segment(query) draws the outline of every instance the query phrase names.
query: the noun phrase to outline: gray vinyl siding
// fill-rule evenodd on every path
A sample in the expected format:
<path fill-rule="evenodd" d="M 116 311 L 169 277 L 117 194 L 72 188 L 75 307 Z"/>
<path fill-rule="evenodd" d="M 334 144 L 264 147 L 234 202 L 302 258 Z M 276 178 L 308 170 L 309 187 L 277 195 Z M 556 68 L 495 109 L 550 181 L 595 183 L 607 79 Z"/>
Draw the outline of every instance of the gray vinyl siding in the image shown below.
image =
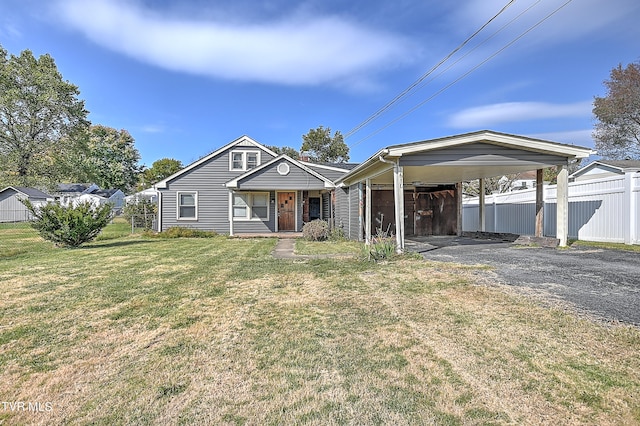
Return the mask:
<path fill-rule="evenodd" d="M 346 236 L 347 231 L 348 219 L 348 193 L 349 189 L 346 187 L 339 187 L 335 189 L 335 211 L 334 224 L 336 228 L 340 228 L 344 231 Z"/>
<path fill-rule="evenodd" d="M 29 220 L 30 216 L 27 209 L 20 201 L 20 197 L 21 195 L 12 189 L 8 189 L 1 194 L 0 195 L 0 222 L 21 222 Z M 22 198 L 26 198 L 23 194 Z"/>
<path fill-rule="evenodd" d="M 522 165 L 527 162 L 531 164 L 532 171 L 541 165 L 556 164 L 567 164 L 567 159 L 563 157 L 515 149 L 484 143 L 472 143 L 474 144 L 462 145 L 433 151 L 404 155 L 400 159 L 400 166 L 426 166 L 430 165 L 451 166 L 489 166 Z"/>
<path fill-rule="evenodd" d="M 359 205 L 359 188 L 361 184 L 355 184 L 350 186 L 349 191 L 349 205 L 350 209 L 349 232 L 349 238 L 351 239 L 358 240 L 362 239 L 362 233 L 360 230 Z"/>
<path fill-rule="evenodd" d="M 333 216 L 331 213 L 331 193 L 322 193 L 321 196 L 321 205 L 322 203 L 321 209 L 322 219 L 328 222 L 331 227 L 336 226 L 333 220 Z"/>
<path fill-rule="evenodd" d="M 271 189 L 296 190 L 316 190 L 325 188 L 325 182 L 286 160 L 287 159 L 283 159 L 272 164 L 265 168 L 254 173 L 238 182 L 238 188 L 241 190 L 267 190 Z M 290 170 L 287 175 L 282 175 L 278 173 L 277 168 L 280 163 L 288 163 Z"/>
<path fill-rule="evenodd" d="M 173 226 L 188 227 L 225 233 L 229 233 L 229 190 L 223 185 L 228 181 L 247 172 L 229 170 L 229 156 L 231 151 L 255 151 L 260 149 L 254 146 L 242 146 L 236 145 L 222 152 L 208 161 L 192 169 L 169 182 L 166 189 L 160 189 L 162 196 L 161 231 Z M 177 192 L 198 192 L 197 214 L 198 220 L 177 220 Z M 270 161 L 273 157 L 265 151 L 261 151 L 261 163 Z M 254 224 L 246 226 L 259 226 L 259 224 Z"/>

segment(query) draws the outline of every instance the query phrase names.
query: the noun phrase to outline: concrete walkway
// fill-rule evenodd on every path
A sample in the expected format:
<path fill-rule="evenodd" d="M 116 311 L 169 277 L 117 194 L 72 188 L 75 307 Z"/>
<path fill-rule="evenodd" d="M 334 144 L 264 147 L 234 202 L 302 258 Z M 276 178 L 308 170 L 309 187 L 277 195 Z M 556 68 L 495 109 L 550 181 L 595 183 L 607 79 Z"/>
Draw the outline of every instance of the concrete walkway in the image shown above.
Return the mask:
<path fill-rule="evenodd" d="M 277 242 L 276 246 L 273 252 L 273 257 L 280 259 L 295 259 L 301 257 L 294 253 L 295 243 L 295 239 L 289 238 L 284 239 L 280 238 Z"/>

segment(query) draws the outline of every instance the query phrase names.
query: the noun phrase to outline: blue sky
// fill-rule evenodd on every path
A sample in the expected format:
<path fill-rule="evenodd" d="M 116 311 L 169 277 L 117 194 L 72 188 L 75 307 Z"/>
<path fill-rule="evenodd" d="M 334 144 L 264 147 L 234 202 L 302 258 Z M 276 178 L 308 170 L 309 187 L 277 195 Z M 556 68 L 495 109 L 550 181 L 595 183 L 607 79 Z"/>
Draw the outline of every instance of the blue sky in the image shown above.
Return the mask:
<path fill-rule="evenodd" d="M 320 125 L 346 133 L 352 161 L 362 161 L 384 146 L 486 129 L 545 138 L 560 142 L 592 147 L 592 97 L 605 95 L 602 83 L 614 66 L 640 60 L 640 3 L 636 0 L 517 0 L 466 45 L 399 102 L 351 136 L 350 131 L 425 74 L 505 6 L 509 0 L 462 0 L 451 2 L 424 0 L 350 0 L 315 0 L 294 2 L 283 0 L 47 0 L 0 0 L 0 44 L 13 55 L 30 48 L 35 55 L 52 54 L 63 77 L 78 86 L 93 123 L 130 131 L 146 166 L 163 157 L 177 158 L 186 164 L 245 134 L 267 145 L 300 147 L 303 134 Z"/>

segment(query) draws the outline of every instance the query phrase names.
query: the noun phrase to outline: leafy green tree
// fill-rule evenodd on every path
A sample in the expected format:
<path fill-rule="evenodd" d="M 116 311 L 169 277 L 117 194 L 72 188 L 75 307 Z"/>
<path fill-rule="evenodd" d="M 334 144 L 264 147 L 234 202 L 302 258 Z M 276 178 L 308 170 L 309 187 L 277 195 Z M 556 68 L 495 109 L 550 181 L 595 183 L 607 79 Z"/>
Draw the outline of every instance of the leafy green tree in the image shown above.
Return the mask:
<path fill-rule="evenodd" d="M 138 164 L 140 154 L 134 145 L 135 139 L 125 130 L 120 130 L 100 125 L 95 125 L 90 128 L 87 138 L 88 153 L 86 159 L 86 168 L 89 179 L 102 188 L 116 188 L 126 192 L 135 188 L 141 168 Z"/>
<path fill-rule="evenodd" d="M 0 179 L 2 186 L 9 184 L 18 184 L 24 186 L 49 186 L 75 170 L 67 166 L 69 157 L 76 155 L 83 148 L 82 143 L 78 141 L 78 136 L 89 125 L 83 100 L 78 99 L 79 92 L 78 87 L 63 79 L 52 57 L 47 54 L 36 59 L 30 50 L 23 51 L 19 56 L 11 55 L 0 45 Z"/>
<path fill-rule="evenodd" d="M 311 161 L 320 162 L 331 162 L 340 163 L 349 161 L 349 148 L 345 143 L 342 135 L 338 130 L 331 136 L 331 129 L 320 126 L 318 128 L 310 130 L 307 134 L 302 136 L 303 140 L 301 151 L 307 154 Z"/>
<path fill-rule="evenodd" d="M 24 204 L 34 217 L 30 224 L 44 239 L 54 242 L 57 246 L 66 247 L 77 247 L 94 239 L 109 222 L 112 216 L 112 204 L 107 204 L 100 206 L 94 206 L 91 202 L 65 207 L 57 203 L 51 203 L 41 206 L 35 206 L 28 200 L 22 200 Z"/>
<path fill-rule="evenodd" d="M 273 151 L 277 154 L 281 155 L 283 154 L 288 156 L 293 159 L 299 159 L 300 155 L 298 151 L 294 148 L 287 146 L 280 147 L 276 146 L 268 146 L 266 147 L 270 149 Z"/>
<path fill-rule="evenodd" d="M 165 158 L 154 161 L 151 167 L 143 171 L 140 175 L 140 183 L 139 188 L 144 189 L 170 176 L 179 171 L 184 167 L 181 161 L 170 158 Z"/>
<path fill-rule="evenodd" d="M 609 80 L 603 81 L 608 93 L 603 97 L 595 97 L 593 112 L 597 120 L 593 134 L 596 144 L 596 148 L 602 157 L 610 159 L 640 159 L 640 62 L 630 64 L 625 68 L 620 64 L 611 71 Z"/>

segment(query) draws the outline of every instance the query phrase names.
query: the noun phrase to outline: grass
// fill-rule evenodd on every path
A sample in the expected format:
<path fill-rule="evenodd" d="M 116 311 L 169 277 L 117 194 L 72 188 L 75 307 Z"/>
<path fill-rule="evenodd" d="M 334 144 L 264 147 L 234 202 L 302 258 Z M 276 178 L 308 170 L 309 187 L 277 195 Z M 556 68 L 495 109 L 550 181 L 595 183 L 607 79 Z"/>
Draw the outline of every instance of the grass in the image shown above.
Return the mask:
<path fill-rule="evenodd" d="M 577 240 L 572 242 L 571 246 L 593 247 L 600 248 L 618 250 L 637 252 L 640 253 L 640 245 L 631 245 L 619 243 L 596 242 L 584 241 Z"/>
<path fill-rule="evenodd" d="M 330 241 L 310 241 L 302 239 L 297 239 L 295 245 L 295 253 L 301 255 L 329 255 L 333 254 L 340 255 L 346 254 L 359 255 L 362 250 L 362 243 L 348 240 Z"/>
<path fill-rule="evenodd" d="M 136 235 L 97 241 L 79 249 L 55 249 L 26 227 L 0 228 L 0 401 L 51 402 L 53 410 L 42 412 L 14 411 L 0 407 L 0 424 L 444 424 L 640 424 L 640 333 L 636 328 L 594 323 L 560 310 L 544 308 L 491 282 L 491 272 L 480 268 L 406 258 L 378 265 L 353 258 L 276 260 L 270 254 L 276 244 L 274 239 L 154 239 Z"/>

